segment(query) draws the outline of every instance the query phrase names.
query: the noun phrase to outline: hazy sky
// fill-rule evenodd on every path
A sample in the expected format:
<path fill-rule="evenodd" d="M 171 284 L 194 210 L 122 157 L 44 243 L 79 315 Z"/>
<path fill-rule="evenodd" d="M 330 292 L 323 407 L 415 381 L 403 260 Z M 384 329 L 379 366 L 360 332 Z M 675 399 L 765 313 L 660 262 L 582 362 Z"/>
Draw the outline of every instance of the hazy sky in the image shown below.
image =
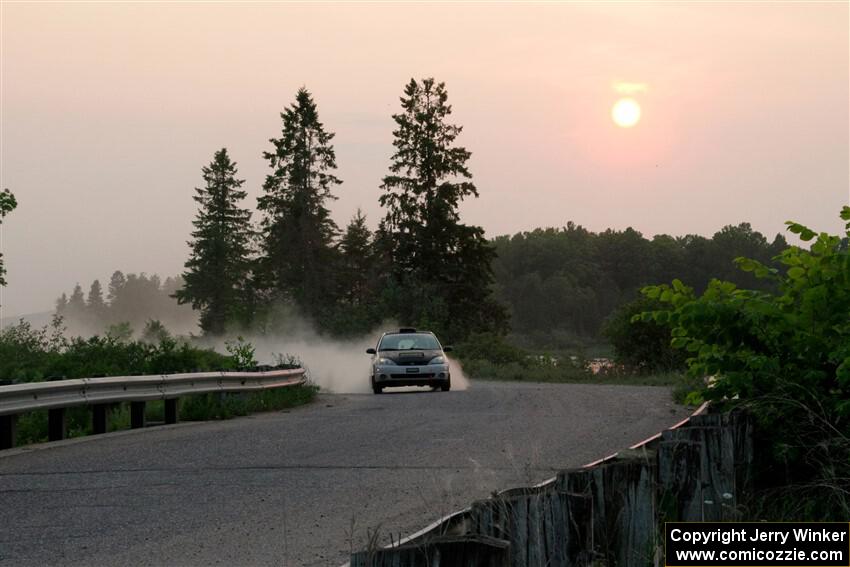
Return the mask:
<path fill-rule="evenodd" d="M 340 226 L 361 206 L 374 228 L 381 214 L 377 201 L 391 151 L 392 115 L 406 80 L 431 76 L 447 83 L 454 120 L 465 127 L 459 141 L 472 151 L 470 166 L 482 197 L 462 206 L 465 221 L 482 225 L 490 236 L 574 221 L 594 230 L 632 226 L 646 234 L 711 234 L 725 224 L 747 221 L 772 237 L 791 218 L 834 233 L 841 227 L 837 211 L 848 202 L 848 104 L 848 3 L 514 4 L 438 4 L 2 3 L 1 183 L 15 192 L 20 206 L 3 223 L 2 244 L 10 283 L 3 293 L 3 316 L 46 310 L 60 293 L 115 271 L 178 274 L 185 259 L 201 169 L 223 145 L 238 163 L 252 209 L 269 166 L 260 156 L 280 130 L 280 113 L 302 85 L 313 91 L 325 127 L 334 132 L 341 185 L 331 209 Z M 643 108 L 642 120 L 630 130 L 615 126 L 609 114 L 623 82 L 642 85 L 633 96 Z"/>

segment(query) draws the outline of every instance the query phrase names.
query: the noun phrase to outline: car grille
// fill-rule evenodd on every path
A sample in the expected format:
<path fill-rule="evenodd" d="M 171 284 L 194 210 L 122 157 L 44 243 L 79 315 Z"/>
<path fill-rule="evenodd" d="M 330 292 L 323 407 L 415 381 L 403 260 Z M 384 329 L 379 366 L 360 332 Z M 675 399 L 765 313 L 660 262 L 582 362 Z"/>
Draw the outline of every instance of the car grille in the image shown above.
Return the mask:
<path fill-rule="evenodd" d="M 421 366 L 427 364 L 428 361 L 424 360 L 424 357 L 418 357 L 420 358 L 406 359 L 401 359 L 396 361 L 397 366 Z"/>
<path fill-rule="evenodd" d="M 407 374 L 391 374 L 391 378 L 405 379 L 416 378 L 432 378 L 436 375 L 432 373 L 411 373 Z"/>

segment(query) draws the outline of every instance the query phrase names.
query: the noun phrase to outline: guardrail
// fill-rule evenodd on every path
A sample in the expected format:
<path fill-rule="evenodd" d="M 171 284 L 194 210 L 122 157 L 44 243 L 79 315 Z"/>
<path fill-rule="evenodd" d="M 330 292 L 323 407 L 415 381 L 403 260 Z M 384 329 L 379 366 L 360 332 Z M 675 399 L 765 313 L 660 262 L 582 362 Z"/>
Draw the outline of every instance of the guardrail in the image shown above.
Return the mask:
<path fill-rule="evenodd" d="M 155 400 L 165 400 L 165 423 L 177 423 L 178 397 L 194 394 L 240 392 L 248 392 L 300 385 L 306 381 L 304 368 L 289 369 L 254 372 L 212 372 L 71 379 L 0 386 L 0 449 L 14 447 L 16 415 L 37 410 L 48 410 L 48 437 L 51 441 L 63 439 L 66 435 L 66 408 L 86 405 L 91 406 L 93 433 L 106 433 L 109 405 L 129 401 L 131 429 L 145 427 L 145 402 Z"/>
<path fill-rule="evenodd" d="M 578 468 L 565 471 L 532 487 L 508 489 L 441 518 L 425 528 L 387 547 L 354 553 L 344 567 L 408 567 L 426 565 L 422 558 L 462 557 L 472 563 L 428 562 L 429 567 L 452 564 L 522 565 L 528 567 L 564 565 L 611 564 L 656 564 L 661 552 L 656 549 L 655 527 L 660 520 L 697 521 L 723 521 L 737 518 L 738 499 L 748 490 L 752 449 L 751 427 L 745 414 L 707 414 L 707 402 L 686 419 L 626 449 Z M 656 556 L 648 558 L 643 555 L 651 550 Z"/>

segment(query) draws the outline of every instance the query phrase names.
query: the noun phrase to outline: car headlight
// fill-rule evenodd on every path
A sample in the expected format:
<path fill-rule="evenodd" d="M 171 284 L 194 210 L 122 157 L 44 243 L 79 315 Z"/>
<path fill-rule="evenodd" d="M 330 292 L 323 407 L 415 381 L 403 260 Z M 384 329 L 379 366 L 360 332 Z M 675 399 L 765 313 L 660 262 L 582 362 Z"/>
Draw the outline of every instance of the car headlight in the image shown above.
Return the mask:
<path fill-rule="evenodd" d="M 394 363 L 391 359 L 385 358 L 380 358 L 377 360 L 377 364 L 394 364 Z"/>
<path fill-rule="evenodd" d="M 445 364 L 445 358 L 442 356 L 438 356 L 430 360 L 428 364 Z"/>

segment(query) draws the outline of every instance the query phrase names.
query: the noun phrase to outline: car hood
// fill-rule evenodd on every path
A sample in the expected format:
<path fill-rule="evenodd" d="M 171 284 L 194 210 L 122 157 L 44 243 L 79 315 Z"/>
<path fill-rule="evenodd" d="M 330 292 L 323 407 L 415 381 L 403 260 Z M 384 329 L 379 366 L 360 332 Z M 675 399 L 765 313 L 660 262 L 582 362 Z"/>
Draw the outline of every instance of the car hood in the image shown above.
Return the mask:
<path fill-rule="evenodd" d="M 443 355 L 442 350 L 412 350 L 408 351 L 378 351 L 379 357 L 389 359 L 398 364 L 426 364 L 435 357 Z"/>

